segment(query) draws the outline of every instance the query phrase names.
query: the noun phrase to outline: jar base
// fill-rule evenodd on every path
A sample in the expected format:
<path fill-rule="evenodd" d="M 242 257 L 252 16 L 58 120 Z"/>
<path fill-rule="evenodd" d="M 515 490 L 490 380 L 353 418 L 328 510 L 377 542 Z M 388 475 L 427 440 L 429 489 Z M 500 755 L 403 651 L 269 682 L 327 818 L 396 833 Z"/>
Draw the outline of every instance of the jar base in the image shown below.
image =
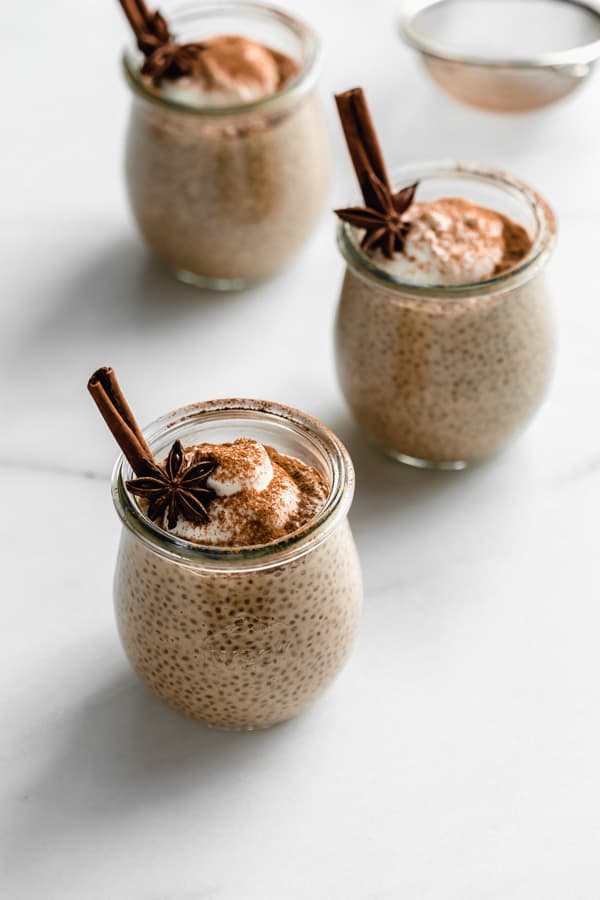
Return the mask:
<path fill-rule="evenodd" d="M 415 468 L 442 471 L 460 471 L 465 469 L 471 464 L 467 461 L 463 460 L 443 461 L 429 460 L 416 457 L 398 451 L 382 448 L 386 456 L 396 461 Z"/>
<path fill-rule="evenodd" d="M 177 279 L 186 284 L 200 289 L 217 291 L 222 292 L 233 292 L 242 291 L 256 285 L 260 281 L 251 279 L 237 278 L 217 278 L 199 275 L 187 270 L 179 269 L 172 270 Z"/>
<path fill-rule="evenodd" d="M 269 723 L 265 724 L 241 725 L 230 725 L 214 724 L 202 719 L 192 719 L 197 723 L 205 726 L 214 731 L 229 733 L 248 733 L 262 731 L 266 731 L 278 727 L 295 718 L 300 713 L 297 713 L 292 716 Z"/>

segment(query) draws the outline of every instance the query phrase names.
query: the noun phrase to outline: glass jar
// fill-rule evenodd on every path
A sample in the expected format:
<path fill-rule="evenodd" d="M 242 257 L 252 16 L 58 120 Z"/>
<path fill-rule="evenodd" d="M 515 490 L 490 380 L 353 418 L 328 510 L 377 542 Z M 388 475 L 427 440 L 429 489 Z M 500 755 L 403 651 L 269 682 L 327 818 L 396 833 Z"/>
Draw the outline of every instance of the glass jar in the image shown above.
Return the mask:
<path fill-rule="evenodd" d="M 126 149 L 126 179 L 131 207 L 141 233 L 152 251 L 185 282 L 216 289 L 239 289 L 279 272 L 307 239 L 324 211 L 329 181 L 329 145 L 315 90 L 320 46 L 316 35 L 304 23 L 274 8 L 255 3 L 225 2 L 185 5 L 168 16 L 174 33 L 181 42 L 193 41 L 223 33 L 238 35 L 259 41 L 300 61 L 300 74 L 279 92 L 257 101 L 233 107 L 199 107 L 166 98 L 139 77 L 140 54 L 128 51 L 124 57 L 125 72 L 133 97 Z"/>
<path fill-rule="evenodd" d="M 124 485 L 134 474 L 123 457 L 118 461 L 113 477 L 113 500 L 124 525 L 115 576 L 116 617 L 122 644 L 134 670 L 161 700 L 182 714 L 218 727 L 245 730 L 267 727 L 297 715 L 325 689 L 346 661 L 357 631 L 362 595 L 359 561 L 347 518 L 354 492 L 354 474 L 350 457 L 338 438 L 322 424 L 298 411 L 281 405 L 249 400 L 225 400 L 189 405 L 157 420 L 144 433 L 156 458 L 164 458 L 177 438 L 185 445 L 230 442 L 241 436 L 251 437 L 317 468 L 331 485 L 327 502 L 314 520 L 290 535 L 263 546 L 233 549 L 194 544 L 165 532 L 148 519 Z"/>
<path fill-rule="evenodd" d="M 337 369 L 342 390 L 357 422 L 368 439 L 392 457 L 415 466 L 458 469 L 496 453 L 519 432 L 541 404 L 551 378 L 555 354 L 555 328 L 545 270 L 555 242 L 555 217 L 545 201 L 527 185 L 499 171 L 461 164 L 443 163 L 406 167 L 395 173 L 394 181 L 400 188 L 419 180 L 419 200 L 431 200 L 445 196 L 458 196 L 499 212 L 526 228 L 534 242 L 528 256 L 512 270 L 484 282 L 447 286 L 409 284 L 380 268 L 360 250 L 354 229 L 342 223 L 338 229 L 338 245 L 347 264 L 337 315 L 335 335 Z"/>

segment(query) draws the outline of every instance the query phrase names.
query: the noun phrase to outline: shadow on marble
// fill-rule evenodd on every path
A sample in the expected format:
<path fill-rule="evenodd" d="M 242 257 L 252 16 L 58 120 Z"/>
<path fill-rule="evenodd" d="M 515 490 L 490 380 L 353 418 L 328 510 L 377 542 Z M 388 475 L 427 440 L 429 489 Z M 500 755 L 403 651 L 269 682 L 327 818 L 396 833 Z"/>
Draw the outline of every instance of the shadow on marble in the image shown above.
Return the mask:
<path fill-rule="evenodd" d="M 209 327 L 213 316 L 220 315 L 225 307 L 231 310 L 241 304 L 247 306 L 258 293 L 258 289 L 250 289 L 244 292 L 219 292 L 199 289 L 179 282 L 170 271 L 153 258 L 132 236 L 124 235 L 108 244 L 99 247 L 66 269 L 64 279 L 50 285 L 43 310 L 30 331 L 31 343 L 44 345 L 76 340 L 93 340 L 100 336 L 118 331 L 122 334 L 156 331 L 175 318 L 179 321 L 188 317 L 197 321 L 200 312 L 205 327 Z"/>
<path fill-rule="evenodd" d="M 103 828 L 122 826 L 143 816 L 159 815 L 162 805 L 176 810 L 178 799 L 183 804 L 191 799 L 198 802 L 197 826 L 208 823 L 209 810 L 215 811 L 220 802 L 230 802 L 239 781 L 251 777 L 271 753 L 281 754 L 291 729 L 298 727 L 294 721 L 266 730 L 246 733 L 219 731 L 182 717 L 159 702 L 127 668 L 79 704 L 60 725 L 54 722 L 48 732 L 63 742 L 50 748 L 47 759 L 19 799 L 18 812 L 14 818 L 8 855 L 15 870 L 29 865 L 33 847 L 37 856 L 46 849 L 56 855 L 58 847 L 86 831 L 96 834 Z"/>
<path fill-rule="evenodd" d="M 357 487 L 352 513 L 355 528 L 365 529 L 387 520 L 397 520 L 403 512 L 416 507 L 439 507 L 447 510 L 448 497 L 479 490 L 491 478 L 503 464 L 503 455 L 460 471 L 441 471 L 415 468 L 395 461 L 387 457 L 378 449 L 369 444 L 353 421 L 349 412 L 337 410 L 325 418 L 326 423 L 341 439 L 349 451 L 355 467 Z"/>

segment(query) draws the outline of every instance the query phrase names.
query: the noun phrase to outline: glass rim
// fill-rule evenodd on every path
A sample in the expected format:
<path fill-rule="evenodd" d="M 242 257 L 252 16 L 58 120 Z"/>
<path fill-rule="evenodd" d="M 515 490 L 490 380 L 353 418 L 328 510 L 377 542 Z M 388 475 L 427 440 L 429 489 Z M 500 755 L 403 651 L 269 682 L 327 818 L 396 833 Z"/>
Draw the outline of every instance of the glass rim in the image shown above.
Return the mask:
<path fill-rule="evenodd" d="M 161 556 L 198 569 L 227 572 L 274 568 L 303 556 L 326 539 L 349 510 L 353 499 L 355 482 L 354 469 L 349 453 L 338 437 L 320 421 L 302 411 L 276 402 L 237 398 L 215 400 L 189 404 L 174 410 L 154 420 L 142 430 L 150 446 L 164 435 L 173 434 L 173 441 L 189 426 L 204 421 L 218 422 L 236 418 L 235 413 L 254 415 L 257 420 L 284 422 L 305 438 L 309 437 L 327 457 L 331 467 L 331 482 L 327 500 L 314 518 L 295 531 L 267 544 L 232 548 L 196 543 L 169 533 L 153 522 L 143 513 L 134 497 L 126 488 L 125 482 L 135 476 L 131 466 L 121 453 L 113 469 L 111 488 L 113 503 L 124 526 L 136 537 Z"/>
<path fill-rule="evenodd" d="M 349 223 L 339 221 L 337 227 L 337 242 L 339 250 L 349 266 L 360 276 L 365 276 L 389 289 L 425 299 L 452 298 L 460 299 L 464 297 L 501 291 L 530 279 L 547 260 L 553 249 L 556 236 L 556 221 L 554 213 L 542 196 L 525 182 L 501 170 L 474 163 L 449 160 L 406 165 L 392 170 L 391 180 L 396 189 L 400 189 L 414 182 L 454 177 L 490 185 L 502 189 L 516 198 L 525 199 L 536 221 L 537 232 L 529 253 L 518 265 L 489 279 L 452 285 L 434 284 L 417 284 L 403 279 L 378 266 L 361 250 L 355 237 L 356 231 Z"/>
<path fill-rule="evenodd" d="M 149 88 L 141 78 L 135 45 L 125 48 L 121 58 L 127 84 L 133 92 L 159 107 L 169 111 L 199 117 L 215 119 L 245 115 L 278 107 L 289 99 L 302 97 L 315 84 L 321 52 L 321 45 L 319 37 L 312 27 L 297 17 L 274 5 L 251 2 L 247 0 L 225 0 L 221 2 L 192 0 L 192 2 L 175 7 L 170 16 L 170 20 L 174 25 L 185 16 L 201 18 L 213 15 L 233 15 L 237 13 L 256 19 L 274 19 L 300 38 L 303 49 L 302 66 L 297 76 L 282 88 L 274 93 L 250 102 L 224 106 L 200 106 L 167 98 Z"/>
<path fill-rule="evenodd" d="M 505 57 L 496 59 L 482 55 L 453 51 L 438 41 L 428 39 L 419 34 L 413 22 L 420 13 L 433 6 L 451 3 L 454 0 L 409 0 L 400 19 L 400 33 L 405 42 L 414 49 L 427 56 L 448 62 L 452 62 L 481 68 L 538 70 L 590 64 L 600 59 L 600 39 L 593 40 L 576 47 L 533 55 L 529 57 Z M 569 6 L 582 9 L 594 16 L 600 23 L 600 10 L 587 0 L 553 0 Z"/>

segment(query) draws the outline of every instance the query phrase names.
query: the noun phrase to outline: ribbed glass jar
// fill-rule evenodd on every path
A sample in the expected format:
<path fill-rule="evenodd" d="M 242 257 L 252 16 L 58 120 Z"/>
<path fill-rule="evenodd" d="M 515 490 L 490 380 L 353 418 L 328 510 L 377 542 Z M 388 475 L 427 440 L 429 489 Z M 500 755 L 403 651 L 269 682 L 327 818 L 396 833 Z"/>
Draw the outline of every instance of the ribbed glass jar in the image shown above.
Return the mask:
<path fill-rule="evenodd" d="M 116 616 L 123 646 L 136 673 L 165 702 L 180 713 L 215 726 L 242 730 L 266 727 L 297 715 L 325 689 L 344 664 L 356 637 L 362 594 L 360 566 L 347 518 L 355 487 L 352 463 L 343 445 L 325 426 L 303 413 L 281 405 L 249 400 L 230 400 L 190 405 L 156 421 L 144 432 L 155 457 L 162 459 L 177 438 L 185 445 L 229 442 L 240 436 L 251 437 L 317 468 L 330 485 L 328 500 L 313 521 L 282 539 L 262 546 L 230 549 L 190 543 L 162 530 L 145 516 L 124 485 L 134 475 L 123 457 L 118 461 L 113 478 L 113 502 L 124 525 L 115 577 Z"/>
<path fill-rule="evenodd" d="M 338 309 L 335 333 L 337 369 L 342 390 L 355 418 L 367 438 L 392 457 L 416 466 L 458 469 L 496 453 L 518 434 L 542 403 L 551 378 L 555 354 L 555 328 L 546 270 L 555 242 L 555 219 L 546 202 L 527 185 L 501 172 L 463 164 L 445 163 L 406 167 L 395 173 L 394 181 L 400 188 L 419 180 L 419 200 L 430 200 L 445 196 L 457 196 L 496 210 L 526 228 L 534 242 L 528 255 L 515 269 L 483 282 L 447 286 L 410 284 L 382 269 L 360 250 L 354 229 L 342 223 L 338 229 L 338 244 L 347 265 Z"/>
<path fill-rule="evenodd" d="M 300 74 L 272 96 L 235 106 L 200 106 L 166 97 L 139 76 L 140 55 L 130 50 L 124 57 L 125 74 L 133 96 L 126 151 L 126 179 L 131 207 L 141 233 L 151 250 L 185 282 L 216 289 L 239 289 L 270 276 L 282 269 L 310 235 L 324 210 L 329 186 L 329 145 L 315 89 L 319 57 L 319 42 L 313 31 L 301 21 L 277 9 L 257 3 L 225 2 L 178 6 L 168 18 L 175 34 L 182 43 L 225 33 L 251 38 L 285 53 L 300 62 Z"/>

